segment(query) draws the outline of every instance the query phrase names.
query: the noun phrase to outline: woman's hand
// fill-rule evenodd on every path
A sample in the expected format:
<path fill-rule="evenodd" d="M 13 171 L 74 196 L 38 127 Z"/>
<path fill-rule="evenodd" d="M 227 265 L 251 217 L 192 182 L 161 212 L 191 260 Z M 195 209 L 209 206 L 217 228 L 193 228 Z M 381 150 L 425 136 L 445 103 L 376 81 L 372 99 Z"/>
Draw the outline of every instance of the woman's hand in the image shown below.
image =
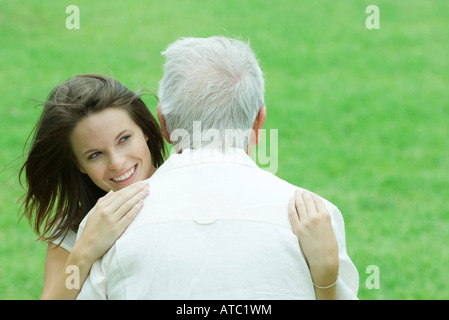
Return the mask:
<path fill-rule="evenodd" d="M 87 219 L 84 229 L 74 248 L 79 247 L 84 253 L 84 257 L 93 262 L 104 255 L 112 246 L 139 212 L 143 205 L 143 200 L 149 193 L 149 185 L 145 182 L 139 182 L 115 192 L 111 191 L 103 197 L 100 198 Z"/>
<path fill-rule="evenodd" d="M 90 213 L 83 231 L 80 237 L 69 254 L 63 249 L 53 244 L 49 245 L 49 250 L 47 251 L 46 270 L 46 281 L 42 296 L 42 299 L 75 299 L 79 293 L 82 286 L 87 277 L 94 262 L 105 254 L 125 230 L 141 209 L 143 205 L 143 200 L 149 193 L 149 187 L 147 182 L 139 182 L 115 192 L 111 191 L 106 195 L 98 200 L 96 205 Z M 81 286 L 67 286 L 67 268 L 76 266 L 78 273 L 78 281 Z M 60 269 L 66 259 L 65 264 L 58 274 L 55 270 Z M 47 269 L 52 271 L 47 274 Z"/>
<path fill-rule="evenodd" d="M 316 195 L 306 190 L 301 190 L 297 189 L 289 204 L 289 218 L 300 245 L 308 263 L 312 278 L 314 284 L 319 287 L 326 287 L 334 284 L 337 278 L 338 274 L 339 261 L 338 256 L 338 247 L 336 239 L 331 223 L 331 219 L 330 215 L 321 199 Z"/>

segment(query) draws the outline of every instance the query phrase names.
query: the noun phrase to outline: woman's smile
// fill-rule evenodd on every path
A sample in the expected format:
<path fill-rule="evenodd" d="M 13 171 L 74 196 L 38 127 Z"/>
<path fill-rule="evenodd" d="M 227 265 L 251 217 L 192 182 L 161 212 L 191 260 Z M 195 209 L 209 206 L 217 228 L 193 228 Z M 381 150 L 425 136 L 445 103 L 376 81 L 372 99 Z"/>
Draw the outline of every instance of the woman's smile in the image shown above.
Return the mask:
<path fill-rule="evenodd" d="M 133 182 L 136 175 L 135 173 L 136 173 L 138 166 L 138 164 L 136 164 L 126 171 L 120 174 L 115 177 L 110 179 L 111 180 L 114 182 L 122 185 L 123 184 L 129 184 Z"/>

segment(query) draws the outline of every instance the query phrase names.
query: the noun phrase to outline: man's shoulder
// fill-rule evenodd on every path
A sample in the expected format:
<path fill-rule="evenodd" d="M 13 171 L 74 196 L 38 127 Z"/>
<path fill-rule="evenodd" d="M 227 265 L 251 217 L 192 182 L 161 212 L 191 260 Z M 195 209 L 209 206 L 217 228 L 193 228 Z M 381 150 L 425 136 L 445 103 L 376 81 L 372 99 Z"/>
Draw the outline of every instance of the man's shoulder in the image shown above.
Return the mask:
<path fill-rule="evenodd" d="M 314 190 L 309 189 L 307 186 L 303 186 L 295 185 L 292 183 L 279 177 L 272 173 L 259 168 L 257 174 L 264 178 L 267 183 L 271 183 L 273 186 L 273 190 L 278 187 L 281 192 L 285 192 L 285 190 L 290 191 L 292 196 L 293 196 L 295 189 L 301 189 L 306 190 L 311 192 L 318 196 L 323 202 L 328 210 L 331 212 L 340 212 L 337 206 L 319 194 L 315 193 Z"/>

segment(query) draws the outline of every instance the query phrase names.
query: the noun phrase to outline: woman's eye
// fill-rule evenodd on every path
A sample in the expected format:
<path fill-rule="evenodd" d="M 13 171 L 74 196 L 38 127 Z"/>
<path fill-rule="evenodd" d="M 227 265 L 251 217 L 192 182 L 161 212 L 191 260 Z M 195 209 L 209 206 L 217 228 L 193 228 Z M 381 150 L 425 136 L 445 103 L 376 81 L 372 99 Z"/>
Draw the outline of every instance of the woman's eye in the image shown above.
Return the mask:
<path fill-rule="evenodd" d="M 101 153 L 100 152 L 96 152 L 92 154 L 88 157 L 89 161 L 90 159 L 94 159 L 98 157 Z"/>
<path fill-rule="evenodd" d="M 125 142 L 132 136 L 128 135 L 123 137 L 119 140 L 120 143 Z"/>

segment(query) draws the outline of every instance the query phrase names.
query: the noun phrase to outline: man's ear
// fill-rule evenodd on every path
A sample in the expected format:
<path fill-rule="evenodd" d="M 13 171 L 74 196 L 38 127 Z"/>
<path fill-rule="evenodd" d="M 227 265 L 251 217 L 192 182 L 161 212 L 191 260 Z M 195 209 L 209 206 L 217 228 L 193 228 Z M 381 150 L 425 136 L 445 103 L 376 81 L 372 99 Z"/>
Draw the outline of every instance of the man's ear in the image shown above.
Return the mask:
<path fill-rule="evenodd" d="M 157 110 L 157 115 L 161 126 L 161 130 L 164 138 L 165 138 L 167 142 L 171 144 L 170 136 L 167 130 L 165 119 L 161 111 L 160 106 L 161 105 L 158 105 Z"/>
<path fill-rule="evenodd" d="M 261 130 L 265 122 L 266 118 L 266 107 L 262 106 L 259 110 L 253 125 L 253 129 L 251 135 L 249 143 L 248 142 L 246 153 L 250 156 L 252 151 L 253 146 L 258 145 L 259 143 L 260 138 Z"/>
<path fill-rule="evenodd" d="M 255 145 L 258 145 L 259 143 L 260 136 L 261 132 L 258 130 L 262 129 L 266 119 L 266 107 L 264 106 L 262 106 L 259 111 L 257 116 L 256 117 L 253 127 L 256 137 Z"/>

